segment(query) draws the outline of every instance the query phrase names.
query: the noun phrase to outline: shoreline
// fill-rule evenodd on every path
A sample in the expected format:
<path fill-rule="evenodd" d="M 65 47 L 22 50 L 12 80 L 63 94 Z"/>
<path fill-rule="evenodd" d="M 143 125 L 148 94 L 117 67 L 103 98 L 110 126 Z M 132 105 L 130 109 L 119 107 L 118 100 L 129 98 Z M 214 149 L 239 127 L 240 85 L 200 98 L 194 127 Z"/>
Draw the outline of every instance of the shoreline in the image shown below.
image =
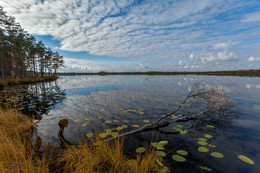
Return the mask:
<path fill-rule="evenodd" d="M 0 87 L 2 87 L 14 85 L 32 84 L 43 82 L 46 82 L 55 80 L 59 78 L 58 76 L 45 76 L 41 78 L 35 77 L 27 77 L 24 79 L 18 78 L 14 79 L 10 79 L 0 80 Z"/>

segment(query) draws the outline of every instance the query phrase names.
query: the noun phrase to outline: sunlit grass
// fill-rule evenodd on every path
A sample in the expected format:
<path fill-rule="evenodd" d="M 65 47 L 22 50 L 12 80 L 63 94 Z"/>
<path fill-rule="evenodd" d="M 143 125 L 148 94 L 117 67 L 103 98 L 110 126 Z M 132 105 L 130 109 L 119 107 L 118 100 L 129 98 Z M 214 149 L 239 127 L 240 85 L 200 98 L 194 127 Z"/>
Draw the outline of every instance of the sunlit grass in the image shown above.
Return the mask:
<path fill-rule="evenodd" d="M 134 172 L 142 173 L 149 172 L 168 172 L 168 168 L 163 165 L 162 157 L 158 156 L 154 150 L 147 150 L 145 153 L 128 156 L 123 152 L 123 139 L 117 139 L 113 141 L 107 141 L 97 137 L 87 142 L 81 143 L 76 146 L 70 146 L 57 157 L 53 163 L 51 159 L 48 159 L 44 156 L 40 157 L 34 150 L 32 146 L 32 141 L 34 132 L 36 125 L 28 117 L 24 116 L 17 112 L 6 111 L 0 110 L 0 172 L 39 172 L 37 173 L 46 172 L 63 172 L 67 173 L 80 172 Z"/>
<path fill-rule="evenodd" d="M 155 151 L 149 151 L 144 154 L 137 154 L 132 160 L 123 153 L 123 140 L 116 139 L 113 143 L 102 140 L 98 138 L 91 140 L 91 144 L 86 143 L 82 143 L 77 146 L 71 147 L 66 151 L 63 154 L 59 161 L 59 168 L 65 172 L 116 172 L 136 172 L 140 173 L 151 172 L 167 172 L 168 168 L 161 163 L 163 162 L 161 157 L 157 155 Z"/>
<path fill-rule="evenodd" d="M 44 158 L 40 159 L 34 155 L 31 146 L 33 132 L 36 126 L 30 119 L 17 113 L 15 113 L 8 111 L 4 111 L 0 110 L 0 172 L 48 172 L 48 161 Z"/>

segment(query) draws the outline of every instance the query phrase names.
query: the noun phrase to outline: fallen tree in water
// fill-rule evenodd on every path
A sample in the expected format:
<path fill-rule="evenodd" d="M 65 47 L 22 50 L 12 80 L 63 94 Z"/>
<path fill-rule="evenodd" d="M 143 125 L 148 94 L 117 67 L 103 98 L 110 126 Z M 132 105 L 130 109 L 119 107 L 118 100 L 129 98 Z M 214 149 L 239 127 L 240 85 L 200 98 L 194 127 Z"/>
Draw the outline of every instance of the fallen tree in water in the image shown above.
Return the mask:
<path fill-rule="evenodd" d="M 117 136 L 108 139 L 106 140 L 111 140 L 133 134 L 139 133 L 145 131 L 149 131 L 157 129 L 168 126 L 170 124 L 178 122 L 185 122 L 193 120 L 202 119 L 214 119 L 216 120 L 224 118 L 227 115 L 225 111 L 229 108 L 235 104 L 231 101 L 230 101 L 228 96 L 222 90 L 217 87 L 213 87 L 202 83 L 195 83 L 191 88 L 189 93 L 183 101 L 175 110 L 170 113 L 163 115 L 157 120 L 151 123 L 147 124 L 134 130 L 128 132 L 122 133 Z M 180 117 L 173 115 L 180 112 L 184 113 Z M 195 109 L 199 110 L 201 109 L 204 111 L 193 113 L 197 111 Z M 165 120 L 170 117 L 174 118 L 171 120 Z"/>

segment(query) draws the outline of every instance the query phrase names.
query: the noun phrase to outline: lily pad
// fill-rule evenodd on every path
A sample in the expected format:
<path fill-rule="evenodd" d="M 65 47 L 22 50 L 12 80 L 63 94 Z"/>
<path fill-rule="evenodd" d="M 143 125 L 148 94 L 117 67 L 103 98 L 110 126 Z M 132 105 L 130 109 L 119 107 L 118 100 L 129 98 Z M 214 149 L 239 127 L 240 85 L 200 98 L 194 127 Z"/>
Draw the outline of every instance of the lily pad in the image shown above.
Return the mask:
<path fill-rule="evenodd" d="M 74 122 L 79 122 L 83 120 L 83 118 L 78 119 L 74 120 Z"/>
<path fill-rule="evenodd" d="M 209 138 L 213 138 L 213 136 L 209 134 L 204 134 L 204 137 Z"/>
<path fill-rule="evenodd" d="M 207 128 L 215 128 L 215 126 L 211 125 L 206 125 Z"/>
<path fill-rule="evenodd" d="M 105 129 L 106 133 L 108 133 L 112 132 L 112 129 Z"/>
<path fill-rule="evenodd" d="M 91 138 L 93 135 L 93 133 L 88 133 L 87 132 L 86 137 Z"/>
<path fill-rule="evenodd" d="M 238 158 L 243 161 L 249 164 L 250 164 L 254 165 L 254 161 L 249 158 L 246 156 L 242 155 L 238 155 Z"/>
<path fill-rule="evenodd" d="M 203 141 L 206 142 L 208 140 L 205 138 L 198 138 L 199 141 Z"/>
<path fill-rule="evenodd" d="M 176 125 L 177 127 L 182 128 L 184 126 L 180 125 Z"/>
<path fill-rule="evenodd" d="M 224 158 L 224 155 L 220 153 L 216 152 L 212 152 L 210 155 L 217 158 Z"/>
<path fill-rule="evenodd" d="M 120 134 L 117 132 L 111 132 L 110 135 L 114 137 L 116 137 Z"/>
<path fill-rule="evenodd" d="M 121 129 L 125 129 L 121 126 L 120 126 L 116 128 L 118 131 L 123 130 Z"/>
<path fill-rule="evenodd" d="M 151 122 L 148 120 L 143 120 L 143 122 L 147 123 Z"/>
<path fill-rule="evenodd" d="M 167 145 L 168 143 L 168 141 L 161 141 L 157 143 L 159 143 L 159 144 L 163 145 Z"/>
<path fill-rule="evenodd" d="M 108 124 L 111 123 L 113 122 L 110 120 L 107 120 L 104 122 Z"/>
<path fill-rule="evenodd" d="M 137 161 L 133 159 L 129 159 L 131 160 L 127 160 L 125 163 L 127 166 L 134 167 L 137 165 Z"/>
<path fill-rule="evenodd" d="M 122 125 L 121 128 L 122 126 L 125 130 L 128 126 L 126 125 Z"/>
<path fill-rule="evenodd" d="M 139 127 L 141 126 L 137 125 L 132 125 L 132 127 L 140 128 Z"/>
<path fill-rule="evenodd" d="M 181 130 L 180 133 L 181 134 L 183 135 L 187 133 L 189 131 L 187 130 Z"/>
<path fill-rule="evenodd" d="M 104 138 L 107 137 L 108 133 L 100 133 L 99 136 L 100 138 Z"/>
<path fill-rule="evenodd" d="M 208 148 L 204 147 L 199 147 L 198 150 L 200 152 L 208 152 L 210 150 Z"/>
<path fill-rule="evenodd" d="M 166 153 L 162 151 L 157 151 L 157 153 L 156 151 L 157 155 L 164 157 L 166 156 Z"/>
<path fill-rule="evenodd" d="M 84 123 L 80 126 L 84 127 L 88 125 L 89 123 L 89 121 L 88 121 Z"/>
<path fill-rule="evenodd" d="M 140 147 L 136 149 L 136 152 L 139 153 L 143 153 L 146 149 L 144 147 Z"/>
<path fill-rule="evenodd" d="M 123 120 L 124 123 L 128 123 L 130 121 L 128 120 Z"/>
<path fill-rule="evenodd" d="M 174 119 L 178 117 L 176 115 L 172 115 L 172 119 Z"/>
<path fill-rule="evenodd" d="M 201 169 L 206 170 L 210 172 L 212 171 L 212 169 L 205 166 L 199 166 Z"/>
<path fill-rule="evenodd" d="M 159 150 L 164 150 L 164 145 L 156 142 L 151 143 L 152 146 L 157 148 Z"/>
<path fill-rule="evenodd" d="M 179 154 L 184 156 L 188 154 L 188 152 L 184 150 L 177 150 L 176 152 Z"/>
<path fill-rule="evenodd" d="M 173 154 L 172 159 L 178 162 L 183 162 L 187 160 L 183 157 L 179 155 L 174 155 Z"/>
<path fill-rule="evenodd" d="M 207 142 L 203 141 L 198 141 L 198 144 L 203 145 L 207 145 Z"/>

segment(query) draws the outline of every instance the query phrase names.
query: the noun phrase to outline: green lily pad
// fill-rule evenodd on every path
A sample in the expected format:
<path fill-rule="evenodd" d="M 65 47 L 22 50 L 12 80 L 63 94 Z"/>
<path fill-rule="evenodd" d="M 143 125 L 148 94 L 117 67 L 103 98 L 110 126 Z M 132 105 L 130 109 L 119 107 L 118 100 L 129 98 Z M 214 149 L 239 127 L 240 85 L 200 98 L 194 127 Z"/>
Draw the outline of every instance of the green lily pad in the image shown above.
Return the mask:
<path fill-rule="evenodd" d="M 143 122 L 147 123 L 151 122 L 148 120 L 143 120 Z"/>
<path fill-rule="evenodd" d="M 141 126 L 137 125 L 132 125 L 132 127 L 140 128 L 139 127 Z"/>
<path fill-rule="evenodd" d="M 205 138 L 198 138 L 199 141 L 203 141 L 206 142 L 208 140 Z"/>
<path fill-rule="evenodd" d="M 207 145 L 207 142 L 203 141 L 198 141 L 198 144 L 203 145 Z"/>
<path fill-rule="evenodd" d="M 213 138 L 213 136 L 209 134 L 204 134 L 204 137 L 209 138 Z"/>
<path fill-rule="evenodd" d="M 128 123 L 130 121 L 128 120 L 123 120 L 124 123 Z"/>
<path fill-rule="evenodd" d="M 83 118 L 78 119 L 74 120 L 74 122 L 79 122 L 83 120 Z"/>
<path fill-rule="evenodd" d="M 120 134 L 117 132 L 111 132 L 110 135 L 114 137 L 116 137 Z"/>
<path fill-rule="evenodd" d="M 112 121 L 108 120 L 107 120 L 104 122 L 108 124 L 113 122 Z"/>
<path fill-rule="evenodd" d="M 162 151 L 157 151 L 157 153 L 156 151 L 157 155 L 164 157 L 166 156 L 166 153 Z"/>
<path fill-rule="evenodd" d="M 172 117 L 172 119 L 174 119 L 178 117 L 175 115 L 171 115 Z"/>
<path fill-rule="evenodd" d="M 151 143 L 152 146 L 157 148 L 159 150 L 164 150 L 164 145 L 156 142 Z"/>
<path fill-rule="evenodd" d="M 121 128 L 122 126 L 125 130 L 128 126 L 126 125 L 122 125 Z"/>
<path fill-rule="evenodd" d="M 201 169 L 206 170 L 210 172 L 212 171 L 212 169 L 205 166 L 199 166 Z"/>
<path fill-rule="evenodd" d="M 210 150 L 208 148 L 204 147 L 199 147 L 198 150 L 200 152 L 208 152 Z"/>
<path fill-rule="evenodd" d="M 167 145 L 168 143 L 168 141 L 161 141 L 157 143 L 159 143 L 159 144 L 163 145 Z"/>
<path fill-rule="evenodd" d="M 144 147 L 140 147 L 136 149 L 137 154 L 138 153 L 142 153 L 145 152 L 146 149 Z"/>
<path fill-rule="evenodd" d="M 84 123 L 80 126 L 84 127 L 88 125 L 89 123 L 89 121 L 88 121 Z"/>
<path fill-rule="evenodd" d="M 179 154 L 184 156 L 188 154 L 188 152 L 184 150 L 177 150 L 176 152 Z"/>
<path fill-rule="evenodd" d="M 184 126 L 180 125 L 176 125 L 177 127 L 182 128 Z"/>
<path fill-rule="evenodd" d="M 173 154 L 172 159 L 178 162 L 183 162 L 187 160 L 183 157 L 179 155 L 174 155 Z"/>
<path fill-rule="evenodd" d="M 210 155 L 217 158 L 224 158 L 224 155 L 220 153 L 216 152 L 212 152 Z"/>
<path fill-rule="evenodd" d="M 125 128 L 121 126 L 120 126 L 116 128 L 119 132 L 121 130 Z"/>
<path fill-rule="evenodd" d="M 249 158 L 246 156 L 242 155 L 238 155 L 238 158 L 243 161 L 249 164 L 254 165 L 254 161 Z"/>
<path fill-rule="evenodd" d="M 181 130 L 180 133 L 181 134 L 183 135 L 187 133 L 189 131 L 187 130 Z"/>
<path fill-rule="evenodd" d="M 100 133 L 99 136 L 100 138 L 104 138 L 107 137 L 108 133 Z"/>
<path fill-rule="evenodd" d="M 215 128 L 215 126 L 211 125 L 206 125 L 207 128 Z"/>
<path fill-rule="evenodd" d="M 112 129 L 105 129 L 106 133 L 108 133 L 112 132 Z"/>
<path fill-rule="evenodd" d="M 93 135 L 93 133 L 88 133 L 87 132 L 86 137 L 91 138 Z"/>

